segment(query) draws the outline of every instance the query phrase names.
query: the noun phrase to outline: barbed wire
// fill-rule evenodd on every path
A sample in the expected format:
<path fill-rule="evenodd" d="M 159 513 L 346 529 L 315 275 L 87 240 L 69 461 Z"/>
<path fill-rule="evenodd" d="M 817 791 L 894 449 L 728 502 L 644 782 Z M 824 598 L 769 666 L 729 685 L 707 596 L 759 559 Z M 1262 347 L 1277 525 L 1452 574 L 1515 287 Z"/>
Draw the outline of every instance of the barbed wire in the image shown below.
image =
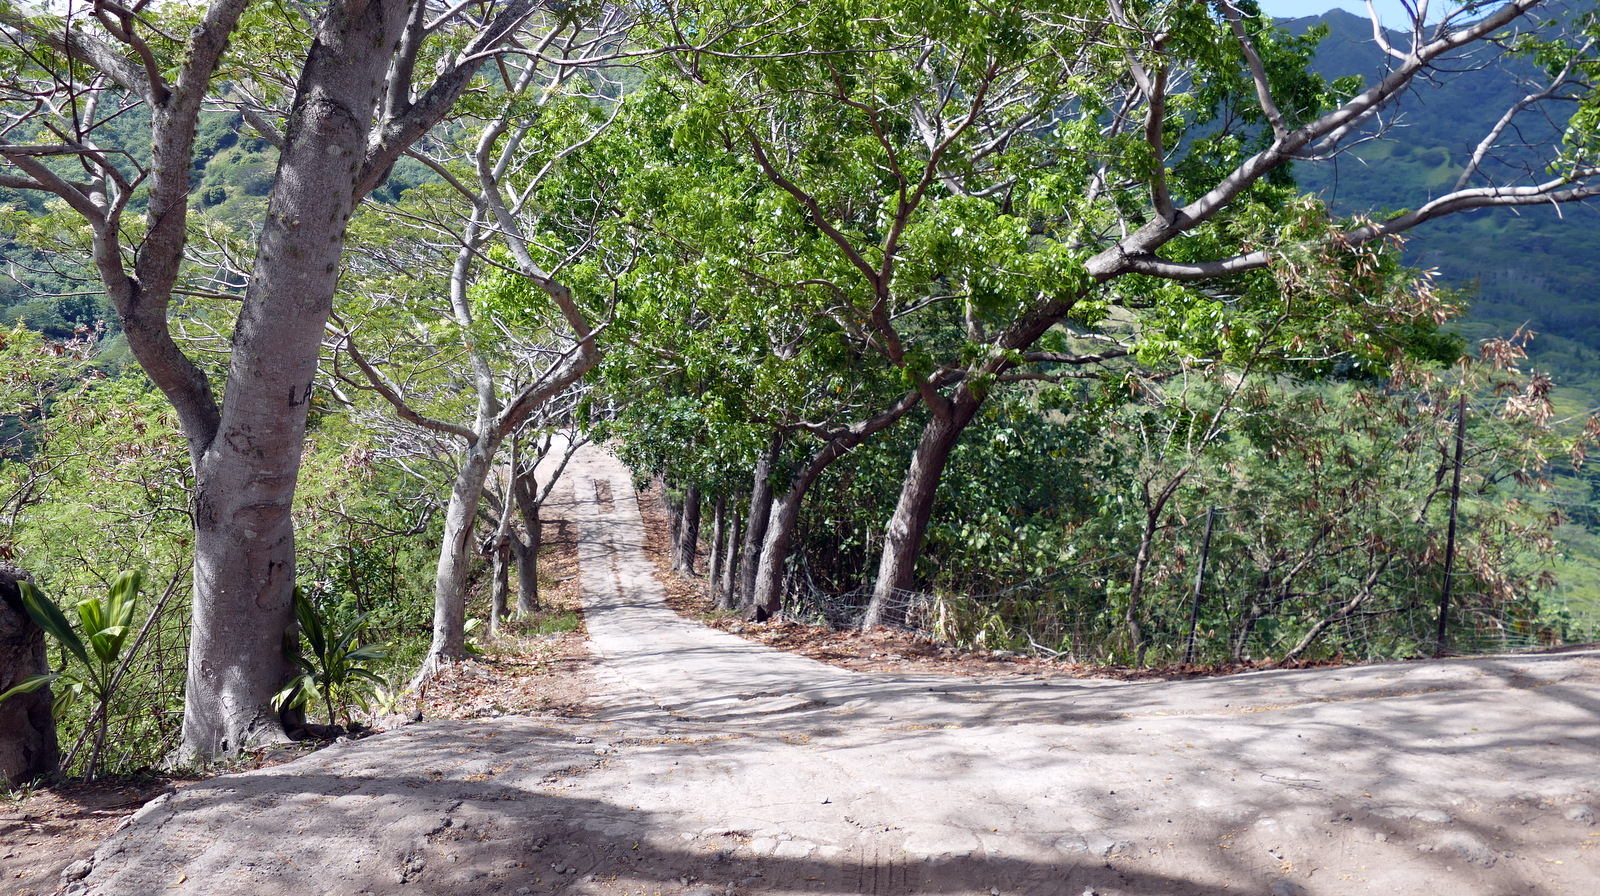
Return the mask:
<path fill-rule="evenodd" d="M 1183 662 L 1189 655 L 1192 584 L 1172 578 L 1150 591 L 1138 612 L 1141 642 L 1133 645 L 1125 622 L 1126 600 L 1120 593 L 1132 553 L 1097 558 L 1047 575 L 1022 578 L 1003 587 L 986 590 L 895 591 L 878 601 L 878 619 L 889 628 L 965 647 L 1037 654 L 1081 663 L 1161 665 Z M 1213 557 L 1194 630 L 1193 659 L 1197 664 L 1279 660 L 1292 653 L 1306 659 L 1374 660 L 1429 655 L 1438 651 L 1438 599 L 1442 582 L 1411 578 L 1400 585 L 1390 582 L 1361 605 L 1339 612 L 1355 593 L 1354 575 L 1335 560 L 1304 576 L 1295 589 L 1296 598 L 1275 606 L 1255 606 L 1240 588 L 1241 576 L 1254 568 L 1225 556 Z M 1444 648 L 1453 656 L 1534 651 L 1595 637 L 1595 621 L 1581 617 L 1562 594 L 1549 592 L 1511 602 L 1474 590 L 1479 583 L 1467 570 L 1452 574 L 1455 593 Z M 803 551 L 796 551 L 785 576 L 784 617 L 841 630 L 860 627 L 874 596 L 871 588 L 861 587 L 838 593 L 819 587 Z M 1175 522 L 1171 538 L 1181 538 L 1204 518 Z M 1218 508 L 1217 512 L 1247 512 L 1250 508 Z"/>

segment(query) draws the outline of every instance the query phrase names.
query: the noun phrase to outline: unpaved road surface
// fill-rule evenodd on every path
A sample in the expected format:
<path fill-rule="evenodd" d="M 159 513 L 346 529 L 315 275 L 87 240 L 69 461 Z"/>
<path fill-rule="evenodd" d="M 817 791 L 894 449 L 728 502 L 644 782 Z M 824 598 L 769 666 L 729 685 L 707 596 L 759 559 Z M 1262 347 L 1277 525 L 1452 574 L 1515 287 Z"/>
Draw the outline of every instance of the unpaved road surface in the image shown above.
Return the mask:
<path fill-rule="evenodd" d="M 938 678 L 852 674 L 695 625 L 668 611 L 638 545 L 642 533 L 628 473 L 601 451 L 586 450 L 570 469 L 589 633 L 604 662 L 600 718 L 585 722 L 522 718 L 419 724 L 260 771 L 202 781 L 150 805 L 100 850 L 91 874 L 74 887 L 98 894 L 652 894 L 907 893 L 1165 896 L 1392 894 L 1519 896 L 1600 892 L 1600 654 L 1593 652 L 1264 673 L 1182 682 Z"/>

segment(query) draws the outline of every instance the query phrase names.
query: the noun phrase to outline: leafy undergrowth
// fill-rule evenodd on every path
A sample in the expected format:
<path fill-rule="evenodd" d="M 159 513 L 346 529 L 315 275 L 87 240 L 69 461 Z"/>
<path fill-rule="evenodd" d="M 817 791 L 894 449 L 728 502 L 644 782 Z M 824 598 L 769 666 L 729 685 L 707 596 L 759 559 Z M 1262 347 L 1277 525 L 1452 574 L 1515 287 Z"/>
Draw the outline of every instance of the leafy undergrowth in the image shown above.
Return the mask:
<path fill-rule="evenodd" d="M 800 654 L 827 664 L 858 671 L 916 674 L 924 673 L 971 676 L 1004 676 L 1106 678 L 1125 680 L 1170 680 L 1233 674 L 1267 668 L 1299 668 L 1343 665 L 1335 661 L 1303 661 L 1286 664 L 1253 662 L 1205 665 L 1185 664 L 1145 668 L 1081 663 L 1002 650 L 970 650 L 940 644 L 910 632 L 879 628 L 872 631 L 842 630 L 784 620 L 756 623 L 743 621 L 735 614 L 715 609 L 708 596 L 704 579 L 675 573 L 670 570 L 670 526 L 658 484 L 638 495 L 646 535 L 644 548 L 666 593 L 668 605 L 681 615 L 768 646 Z"/>
<path fill-rule="evenodd" d="M 418 719 L 479 719 L 511 714 L 550 714 L 571 717 L 584 717 L 587 694 L 585 669 L 590 663 L 579 607 L 576 546 L 569 524 L 547 522 L 543 541 L 549 550 L 541 556 L 541 612 L 508 621 L 499 637 L 480 639 L 481 657 L 446 668 L 420 695 L 406 695 L 377 710 L 369 725 L 352 729 L 309 726 L 318 737 L 252 752 L 210 770 L 213 775 L 270 766 L 296 759 L 336 738 L 365 736 Z M 133 779 L 63 784 L 52 788 L 0 790 L 0 892 L 9 896 L 44 896 L 64 891 L 62 874 L 73 862 L 86 858 L 140 806 L 163 793 L 199 778 L 150 774 Z"/>

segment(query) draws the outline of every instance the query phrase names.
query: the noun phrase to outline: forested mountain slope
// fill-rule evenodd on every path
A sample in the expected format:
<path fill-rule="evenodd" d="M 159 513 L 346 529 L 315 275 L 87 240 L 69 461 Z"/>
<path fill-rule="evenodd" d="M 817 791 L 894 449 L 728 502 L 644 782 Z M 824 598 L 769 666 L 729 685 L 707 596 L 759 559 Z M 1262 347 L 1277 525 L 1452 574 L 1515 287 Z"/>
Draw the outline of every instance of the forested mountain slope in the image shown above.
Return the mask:
<path fill-rule="evenodd" d="M 1472 339 L 1508 334 L 1525 325 L 1539 334 L 1529 351 L 1535 364 L 1550 373 L 1561 387 L 1582 392 L 1568 400 L 1600 405 L 1600 211 L 1590 205 L 1523 209 L 1516 213 L 1472 212 L 1444 218 L 1408 235 L 1407 257 L 1415 266 L 1437 269 L 1443 281 L 1467 290 L 1471 303 L 1468 317 L 1459 328 Z M 1528 92 L 1522 80 L 1533 72 L 1531 65 L 1495 63 L 1476 71 L 1477 61 L 1466 58 L 1457 76 L 1440 78 L 1412 90 L 1380 135 L 1331 161 L 1296 165 L 1295 175 L 1303 187 L 1324 194 L 1339 211 L 1349 214 L 1394 210 L 1400 198 L 1448 191 L 1475 146 L 1504 110 Z M 1313 67 L 1330 78 L 1355 71 L 1366 71 L 1371 84 L 1386 63 L 1367 19 L 1336 9 L 1322 16 L 1279 23 L 1297 35 L 1319 25 L 1327 27 Z M 1514 122 L 1531 159 L 1562 138 L 1559 125 L 1529 113 Z M 1507 180 L 1517 175 L 1516 158 L 1500 166 Z"/>

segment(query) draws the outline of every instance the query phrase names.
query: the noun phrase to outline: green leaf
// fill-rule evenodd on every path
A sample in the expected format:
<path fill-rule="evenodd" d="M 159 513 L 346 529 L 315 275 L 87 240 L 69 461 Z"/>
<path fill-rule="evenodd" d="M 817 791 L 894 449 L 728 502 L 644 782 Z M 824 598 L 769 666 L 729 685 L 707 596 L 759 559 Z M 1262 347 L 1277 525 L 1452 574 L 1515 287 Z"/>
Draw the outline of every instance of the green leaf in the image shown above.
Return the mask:
<path fill-rule="evenodd" d="M 62 644 L 87 667 L 91 665 L 87 651 L 82 641 L 60 608 L 31 583 L 18 582 L 25 610 L 35 623 Z"/>
<path fill-rule="evenodd" d="M 52 711 L 55 718 L 60 720 L 76 704 L 86 690 L 85 685 L 81 682 L 74 681 L 66 687 L 55 690 Z"/>
<path fill-rule="evenodd" d="M 12 696 L 31 693 L 50 684 L 62 676 L 58 673 L 47 674 L 30 676 L 22 680 L 15 686 L 0 694 L 0 703 L 3 703 Z"/>

